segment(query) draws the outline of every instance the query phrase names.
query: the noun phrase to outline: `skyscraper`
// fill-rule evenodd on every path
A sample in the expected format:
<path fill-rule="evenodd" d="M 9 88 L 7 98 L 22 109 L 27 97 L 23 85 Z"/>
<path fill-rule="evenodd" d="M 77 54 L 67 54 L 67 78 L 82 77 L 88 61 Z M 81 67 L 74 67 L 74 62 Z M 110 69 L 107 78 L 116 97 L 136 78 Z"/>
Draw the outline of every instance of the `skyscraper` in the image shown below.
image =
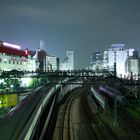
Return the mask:
<path fill-rule="evenodd" d="M 107 60 L 108 58 L 107 63 L 109 71 L 114 71 L 114 65 L 116 62 L 116 68 L 117 76 L 124 76 L 126 74 L 125 71 L 125 63 L 128 57 L 128 56 L 132 56 L 133 54 L 134 49 L 125 49 L 125 44 L 112 44 L 110 48 L 109 47 L 108 51 L 105 51 L 105 52 L 107 56 Z"/>
<path fill-rule="evenodd" d="M 74 70 L 74 52 L 72 51 L 68 51 L 67 50 L 66 55 L 68 61 L 67 63 L 68 65 L 68 69 L 70 70 Z"/>
<path fill-rule="evenodd" d="M 93 51 L 91 54 L 91 60 L 90 64 L 94 64 L 95 63 L 99 60 L 99 61 L 103 59 L 102 55 L 100 51 Z"/>
<path fill-rule="evenodd" d="M 74 70 L 74 52 L 72 51 L 67 51 L 66 53 L 66 57 L 64 58 L 63 63 L 60 64 L 60 70 Z"/>

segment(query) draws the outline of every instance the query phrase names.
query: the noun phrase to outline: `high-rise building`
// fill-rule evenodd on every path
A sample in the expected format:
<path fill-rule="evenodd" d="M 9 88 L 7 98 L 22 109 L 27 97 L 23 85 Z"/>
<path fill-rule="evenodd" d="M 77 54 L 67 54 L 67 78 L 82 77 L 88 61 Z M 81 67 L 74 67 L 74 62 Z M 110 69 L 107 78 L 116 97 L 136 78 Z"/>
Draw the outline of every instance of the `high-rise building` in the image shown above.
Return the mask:
<path fill-rule="evenodd" d="M 138 51 L 134 50 L 136 51 L 133 51 L 133 58 L 138 59 L 139 56 Z"/>
<path fill-rule="evenodd" d="M 67 51 L 66 54 L 67 59 L 68 61 L 67 62 L 69 71 L 70 70 L 74 70 L 74 52 L 72 51 Z"/>
<path fill-rule="evenodd" d="M 58 58 L 56 56 L 50 55 L 46 55 L 46 70 L 58 70 Z"/>
<path fill-rule="evenodd" d="M 63 63 L 60 64 L 60 70 L 74 70 L 74 52 L 72 51 L 67 51 L 66 53 L 66 57 L 64 58 Z"/>
<path fill-rule="evenodd" d="M 125 49 L 125 45 L 123 44 L 112 44 L 110 48 L 109 47 L 108 51 L 105 51 L 104 54 L 104 58 L 106 58 L 106 68 L 110 71 L 114 71 L 114 66 L 116 63 L 116 72 L 118 77 L 123 76 L 126 74 L 125 71 L 125 63 L 127 59 L 128 56 L 132 56 L 134 51 L 134 49 Z"/>
<path fill-rule="evenodd" d="M 134 77 L 135 74 L 136 78 L 139 76 L 137 75 L 140 74 L 140 60 L 138 56 L 138 51 L 134 51 L 133 54 L 133 56 L 129 56 L 126 61 L 126 64 L 125 62 L 127 76 L 130 77 L 131 75 L 132 73 Z"/>
<path fill-rule="evenodd" d="M 28 57 L 28 65 L 29 63 L 28 67 L 28 71 L 34 71 L 34 72 L 39 69 L 39 65 L 37 56 L 36 51 L 33 51 L 29 50 L 29 54 L 30 54 Z"/>
<path fill-rule="evenodd" d="M 37 71 L 44 72 L 46 71 L 46 55 L 47 55 L 46 51 L 39 48 L 36 52 L 37 52 L 37 56 L 39 67 Z"/>
<path fill-rule="evenodd" d="M 93 51 L 91 54 L 90 67 L 90 69 L 95 71 L 103 69 L 103 56 L 101 52 L 99 51 Z"/>
<path fill-rule="evenodd" d="M 94 64 L 98 61 L 102 60 L 103 58 L 102 53 L 99 51 L 93 51 L 91 54 L 91 60 L 90 64 Z"/>

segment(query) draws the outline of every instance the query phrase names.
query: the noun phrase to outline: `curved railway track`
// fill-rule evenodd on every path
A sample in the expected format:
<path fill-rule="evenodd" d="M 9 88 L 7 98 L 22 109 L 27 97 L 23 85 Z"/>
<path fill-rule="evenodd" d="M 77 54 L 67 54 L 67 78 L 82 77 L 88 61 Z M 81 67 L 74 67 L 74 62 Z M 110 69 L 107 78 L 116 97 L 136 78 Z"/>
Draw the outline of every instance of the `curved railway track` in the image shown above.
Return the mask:
<path fill-rule="evenodd" d="M 69 140 L 73 139 L 72 136 L 72 134 L 70 126 L 71 124 L 70 125 L 71 121 L 71 108 L 73 103 L 75 99 L 78 95 L 76 94 L 71 94 L 66 101 L 65 105 L 64 106 L 62 114 L 62 118 L 60 122 L 60 125 L 61 127 L 59 131 L 59 140 L 67 140 L 65 139 Z"/>
<path fill-rule="evenodd" d="M 86 95 L 83 91 L 83 94 L 81 96 L 81 112 L 85 122 L 86 122 L 86 126 L 88 131 L 89 131 L 90 138 L 92 139 L 101 140 L 106 140 L 106 139 L 103 133 L 101 128 L 100 127 L 100 123 L 99 119 L 98 119 L 96 114 L 93 113 L 89 105 L 87 98 L 87 93 Z"/>
<path fill-rule="evenodd" d="M 117 140 L 115 139 L 113 134 L 110 133 L 112 132 L 107 130 L 110 129 L 106 127 L 100 118 L 97 113 L 97 107 L 93 100 L 92 96 L 89 96 L 89 92 L 88 88 L 85 88 L 81 87 L 83 88 L 78 88 L 75 90 L 70 92 L 65 101 L 60 104 L 60 107 L 58 115 L 57 120 L 55 127 L 55 130 L 53 136 L 53 140 L 85 140 L 83 139 L 89 140 L 93 140 L 91 139 L 98 140 Z"/>

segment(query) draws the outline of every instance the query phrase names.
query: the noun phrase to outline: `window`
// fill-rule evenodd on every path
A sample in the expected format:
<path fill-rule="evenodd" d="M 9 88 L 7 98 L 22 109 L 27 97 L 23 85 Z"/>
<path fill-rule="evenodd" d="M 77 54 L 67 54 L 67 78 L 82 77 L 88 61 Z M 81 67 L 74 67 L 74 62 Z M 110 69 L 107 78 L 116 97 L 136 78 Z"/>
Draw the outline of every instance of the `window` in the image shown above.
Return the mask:
<path fill-rule="evenodd" d="M 9 64 L 11 64 L 11 60 L 9 60 Z"/>

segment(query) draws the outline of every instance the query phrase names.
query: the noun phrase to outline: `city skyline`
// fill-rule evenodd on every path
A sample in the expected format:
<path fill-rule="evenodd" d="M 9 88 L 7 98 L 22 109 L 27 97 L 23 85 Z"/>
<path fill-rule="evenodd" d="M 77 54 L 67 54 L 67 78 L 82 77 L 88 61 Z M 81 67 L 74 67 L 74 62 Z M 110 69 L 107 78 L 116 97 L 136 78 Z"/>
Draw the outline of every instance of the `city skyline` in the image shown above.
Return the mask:
<path fill-rule="evenodd" d="M 46 49 L 49 54 L 53 54 L 61 59 L 64 58 L 64 55 L 67 50 L 73 50 L 75 53 L 75 64 L 77 68 L 81 68 L 86 67 L 89 63 L 92 50 L 98 50 L 102 51 L 107 49 L 111 44 L 116 43 L 125 43 L 127 48 L 133 48 L 140 51 L 139 45 L 140 43 L 139 39 L 140 33 L 140 11 L 139 6 L 140 2 L 137 0 L 132 1 L 128 0 L 124 2 L 120 0 L 117 1 L 111 0 L 104 1 L 104 0 L 99 1 L 95 0 L 66 0 L 68 1 L 60 0 L 59 2 L 55 0 L 28 1 L 27 0 L 20 2 L 16 0 L 13 2 L 7 0 L 0 3 L 0 19 L 1 17 L 0 26 L 0 40 L 19 45 L 23 48 L 27 48 L 35 50 L 39 47 L 39 41 L 43 39 L 46 43 Z"/>

